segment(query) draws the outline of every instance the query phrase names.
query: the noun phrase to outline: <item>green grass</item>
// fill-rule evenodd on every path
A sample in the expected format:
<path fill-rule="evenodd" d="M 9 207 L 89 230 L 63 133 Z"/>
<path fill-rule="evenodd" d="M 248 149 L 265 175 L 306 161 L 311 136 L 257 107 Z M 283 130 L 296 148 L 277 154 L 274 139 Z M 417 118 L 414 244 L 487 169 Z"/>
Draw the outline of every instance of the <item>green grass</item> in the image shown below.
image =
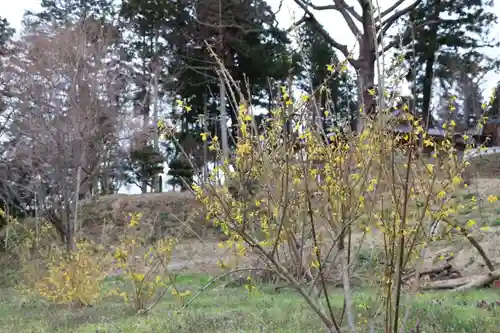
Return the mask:
<path fill-rule="evenodd" d="M 204 293 L 186 310 L 180 314 L 175 313 L 180 305 L 169 295 L 147 316 L 135 317 L 121 300 L 108 298 L 96 306 L 83 309 L 70 310 L 66 307 L 52 305 L 37 298 L 24 296 L 11 288 L 0 290 L 0 333 L 20 333 L 123 332 L 145 333 L 150 332 L 166 333 L 211 332 L 286 332 L 295 333 L 323 331 L 319 321 L 302 299 L 292 291 L 285 290 L 280 293 L 271 292 L 270 288 L 262 287 L 259 294 L 250 294 L 243 288 L 224 288 L 220 284 Z M 451 292 L 429 293 L 417 297 L 410 316 L 412 324 L 420 320 L 421 332 L 432 333 L 448 333 L 473 332 L 490 333 L 500 332 L 500 304 L 490 310 L 477 307 L 477 300 L 485 300 L 492 303 L 500 300 L 500 292 L 493 289 L 458 294 Z M 371 291 L 358 290 L 353 293 L 360 321 L 367 310 L 360 310 L 362 304 L 367 304 L 374 308 L 376 302 Z M 202 275 L 190 275 L 180 278 L 179 284 L 195 293 L 208 281 L 209 277 Z M 332 297 L 333 306 L 340 312 L 343 300 L 340 293 L 334 291 Z M 112 286 L 113 281 L 107 281 L 108 287 Z"/>

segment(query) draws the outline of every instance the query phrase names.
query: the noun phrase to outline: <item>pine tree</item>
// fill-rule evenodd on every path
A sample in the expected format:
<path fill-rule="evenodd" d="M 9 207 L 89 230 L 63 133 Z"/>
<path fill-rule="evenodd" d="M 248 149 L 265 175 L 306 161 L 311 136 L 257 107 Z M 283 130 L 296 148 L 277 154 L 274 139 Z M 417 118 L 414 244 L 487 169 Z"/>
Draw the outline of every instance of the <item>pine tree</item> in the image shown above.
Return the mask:
<path fill-rule="evenodd" d="M 163 164 L 165 161 L 162 156 L 158 154 L 155 148 L 151 144 L 131 151 L 128 160 L 125 164 L 125 169 L 129 175 L 128 182 L 136 185 L 140 187 L 151 187 L 154 185 L 153 180 L 157 175 L 161 174 L 164 170 Z M 146 194 L 146 191 L 142 192 Z"/>
<path fill-rule="evenodd" d="M 290 69 L 288 46 L 290 42 L 284 30 L 277 29 L 275 15 L 265 1 L 259 0 L 238 1 L 232 0 L 211 0 L 202 2 L 194 1 L 186 1 L 188 8 L 182 8 L 182 12 L 177 22 L 177 34 L 171 34 L 170 44 L 174 49 L 171 72 L 177 73 L 179 83 L 176 95 L 181 96 L 191 105 L 192 111 L 183 115 L 189 124 L 195 124 L 199 115 L 204 114 L 206 106 L 209 117 L 212 121 L 207 128 L 211 131 L 221 133 L 217 126 L 220 114 L 220 93 L 217 63 L 210 54 L 210 49 L 218 54 L 233 78 L 241 83 L 243 92 L 247 92 L 245 82 L 249 83 L 252 105 L 267 107 L 270 99 L 267 93 L 270 80 L 284 81 Z M 236 123 L 236 112 L 231 111 L 231 104 L 226 100 L 226 108 L 233 124 Z M 229 135 L 235 136 L 237 131 L 233 128 Z"/>
<path fill-rule="evenodd" d="M 238 1 L 233 0 L 187 1 L 146 1 L 128 0 L 123 2 L 121 16 L 134 33 L 130 47 L 130 57 L 139 61 L 137 82 L 145 82 L 149 80 L 147 64 L 154 57 L 161 62 L 165 73 L 160 75 L 159 96 L 174 105 L 172 113 L 168 115 L 178 130 L 176 138 L 183 148 L 201 146 L 200 132 L 207 130 L 221 137 L 220 121 L 221 99 L 219 86 L 218 65 L 210 52 L 215 51 L 223 60 L 232 77 L 242 83 L 242 90 L 246 93 L 245 83 L 249 82 L 252 101 L 254 105 L 267 106 L 271 97 L 267 95 L 269 80 L 284 81 L 290 68 L 287 46 L 289 41 L 285 32 L 276 27 L 276 20 L 272 11 L 265 1 L 260 0 Z M 180 97 L 190 108 L 191 112 L 178 112 L 174 101 Z M 137 100 L 142 103 L 150 98 L 143 83 L 138 90 Z M 232 105 L 227 100 L 224 104 L 234 124 L 236 123 L 235 114 L 231 109 Z M 200 150 L 190 149 L 199 162 Z M 172 150 L 173 155 L 179 154 L 168 143 L 162 143 Z M 206 123 L 202 126 L 200 119 L 202 115 L 207 117 Z M 228 134 L 235 136 L 236 132 L 233 127 Z M 143 115 L 149 114 L 149 110 L 144 110 Z M 230 139 L 229 146 L 234 142 Z M 150 103 L 145 103 L 145 109 Z M 147 63 L 142 65 L 143 60 Z"/>
<path fill-rule="evenodd" d="M 408 35 L 406 56 L 409 60 L 414 70 L 417 95 L 416 106 L 425 123 L 430 118 L 432 97 L 434 84 L 438 83 L 443 91 L 451 92 L 460 80 L 462 84 L 466 81 L 474 82 L 485 72 L 491 69 L 492 65 L 496 65 L 490 57 L 480 52 L 480 48 L 495 46 L 499 44 L 490 38 L 490 28 L 496 21 L 496 15 L 488 11 L 493 4 L 489 1 L 463 0 L 425 0 L 412 13 L 408 23 L 412 28 L 426 26 L 426 29 L 414 29 L 415 42 L 410 41 L 412 37 Z"/>
<path fill-rule="evenodd" d="M 6 166 L 7 164 L 3 165 L 6 161 L 2 160 L 0 166 L 0 171 L 2 175 L 0 183 L 1 195 L 3 198 L 7 198 L 8 202 L 5 199 L 0 202 L 0 207 L 4 212 L 7 211 L 12 216 L 16 217 L 22 214 L 19 208 L 22 206 L 18 199 L 19 198 L 15 193 L 11 193 L 11 188 L 8 184 L 4 183 L 5 179 L 12 179 L 12 175 L 8 174 Z M 12 37 L 14 33 L 14 29 L 10 27 L 9 23 L 5 18 L 0 18 L 0 56 L 7 55 L 7 50 L 6 45 Z M 3 65 L 0 59 L 0 76 L 1 80 L 0 85 L 2 89 L 0 92 L 0 114 L 5 117 L 4 111 L 6 111 L 6 106 L 5 99 L 7 91 L 4 91 L 6 82 L 4 82 L 3 75 Z M 7 223 L 3 214 L 0 214 L 0 232 Z M 4 125 L 0 130 L 0 135 L 4 135 Z M 1 241 L 0 250 L 5 243 Z M 2 150 L 2 156 L 4 155 Z"/>
<path fill-rule="evenodd" d="M 300 53 L 303 57 L 301 63 L 302 71 L 300 88 L 308 92 L 316 91 L 314 98 L 316 102 L 317 106 L 312 106 L 313 118 L 318 117 L 321 119 L 321 123 L 323 130 L 327 133 L 331 132 L 333 128 L 347 130 L 346 126 L 355 130 L 355 125 L 357 113 L 356 92 L 355 80 L 351 77 L 349 72 L 342 68 L 340 61 L 334 49 L 333 50 L 322 35 L 315 33 L 314 27 L 307 23 L 300 28 L 299 35 L 303 49 Z M 322 86 L 327 89 L 318 89 Z M 316 114 L 318 110 L 320 114 Z"/>
<path fill-rule="evenodd" d="M 7 20 L 8 19 L 2 18 L 0 16 L 0 55 L 1 53 L 1 49 L 12 37 L 15 31 L 16 30 L 12 28 Z"/>
<path fill-rule="evenodd" d="M 151 146 L 156 155 L 156 159 L 163 159 L 163 155 L 160 150 L 159 135 L 156 125 L 160 117 L 160 102 L 170 95 L 169 87 L 172 82 L 167 65 L 170 54 L 168 50 L 166 36 L 172 32 L 171 26 L 175 7 L 175 3 L 168 1 L 142 0 L 128 0 L 121 2 L 120 15 L 126 27 L 131 34 L 127 41 L 126 51 L 129 58 L 136 64 L 133 79 L 137 88 L 133 101 L 135 105 L 136 113 L 142 117 L 143 128 L 145 132 L 152 132 L 150 136 L 144 135 L 137 149 L 144 149 L 146 153 L 138 156 L 149 156 Z M 161 187 L 159 175 L 155 174 L 152 179 L 145 179 L 141 185 L 143 193 L 147 192 L 147 184 L 151 183 L 153 192 L 159 192 Z"/>
<path fill-rule="evenodd" d="M 97 20 L 102 23 L 110 21 L 110 18 L 116 18 L 117 10 L 115 1 L 111 0 L 42 0 L 40 5 L 43 11 L 35 12 L 28 11 L 25 13 L 24 24 L 28 26 L 42 22 L 48 23 L 53 22 L 59 25 L 68 24 L 78 22 L 83 22 L 89 19 Z"/>
<path fill-rule="evenodd" d="M 193 183 L 194 171 L 190 162 L 184 158 L 175 158 L 170 161 L 168 174 L 171 178 L 166 182 L 173 187 L 174 191 L 178 187 L 183 191 L 189 190 Z"/>

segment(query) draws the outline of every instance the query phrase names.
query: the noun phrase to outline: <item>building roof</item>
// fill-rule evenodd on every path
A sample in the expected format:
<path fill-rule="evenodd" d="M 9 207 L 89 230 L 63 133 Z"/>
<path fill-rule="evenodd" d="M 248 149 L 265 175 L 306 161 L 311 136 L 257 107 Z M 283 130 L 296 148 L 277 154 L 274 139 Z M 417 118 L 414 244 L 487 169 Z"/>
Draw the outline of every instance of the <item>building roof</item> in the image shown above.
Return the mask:
<path fill-rule="evenodd" d="M 494 125 L 500 124 L 500 118 L 493 118 L 495 119 L 491 119 L 486 122 L 486 124 L 496 124 Z"/>
<path fill-rule="evenodd" d="M 427 129 L 427 133 L 432 136 L 443 136 L 447 135 L 445 129 L 433 127 L 434 128 L 429 128 Z M 408 133 L 411 131 L 411 127 L 408 125 L 398 125 L 395 127 L 395 131 L 402 133 Z M 476 129 L 470 129 L 466 131 L 463 134 L 474 135 L 481 135 L 482 133 L 482 129 L 474 128 Z M 456 133 L 458 134 L 462 134 L 463 133 Z"/>

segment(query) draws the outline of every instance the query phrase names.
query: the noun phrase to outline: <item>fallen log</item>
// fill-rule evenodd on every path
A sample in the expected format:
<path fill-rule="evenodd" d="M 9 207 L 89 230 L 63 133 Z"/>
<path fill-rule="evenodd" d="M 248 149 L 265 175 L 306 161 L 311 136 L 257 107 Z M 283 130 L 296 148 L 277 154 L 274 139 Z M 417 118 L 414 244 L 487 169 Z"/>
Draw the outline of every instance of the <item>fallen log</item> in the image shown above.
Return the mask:
<path fill-rule="evenodd" d="M 449 274 L 450 278 L 461 278 L 462 276 L 461 272 L 453 268 L 452 267 L 449 271 Z"/>
<path fill-rule="evenodd" d="M 489 284 L 493 283 L 493 281 L 500 279 L 500 268 L 499 270 L 493 271 L 483 275 L 477 277 L 473 280 L 468 283 L 457 288 L 455 288 L 455 291 L 461 291 L 474 288 L 482 287 Z"/>
<path fill-rule="evenodd" d="M 447 262 L 448 263 L 443 264 L 433 267 L 423 270 L 420 272 L 420 276 L 426 275 L 437 274 L 450 269 L 452 268 L 452 266 L 451 264 Z"/>
<path fill-rule="evenodd" d="M 451 289 L 454 291 L 463 291 L 469 289 L 482 287 L 489 284 L 498 279 L 500 279 L 500 270 L 495 270 L 497 271 L 490 272 L 486 274 L 452 279 L 445 280 L 441 280 L 428 282 L 422 285 L 422 290 L 436 290 Z"/>
<path fill-rule="evenodd" d="M 423 284 L 422 286 L 422 290 L 434 290 L 453 289 L 469 283 L 475 278 L 473 277 L 461 277 L 463 278 L 459 278 L 444 280 L 431 281 Z"/>
<path fill-rule="evenodd" d="M 427 275 L 438 274 L 448 270 L 452 269 L 452 265 L 449 262 L 442 264 L 425 269 L 422 270 L 419 274 L 420 277 L 423 277 Z M 415 277 L 415 272 L 413 272 L 403 277 L 403 281 L 406 281 L 410 279 Z"/>

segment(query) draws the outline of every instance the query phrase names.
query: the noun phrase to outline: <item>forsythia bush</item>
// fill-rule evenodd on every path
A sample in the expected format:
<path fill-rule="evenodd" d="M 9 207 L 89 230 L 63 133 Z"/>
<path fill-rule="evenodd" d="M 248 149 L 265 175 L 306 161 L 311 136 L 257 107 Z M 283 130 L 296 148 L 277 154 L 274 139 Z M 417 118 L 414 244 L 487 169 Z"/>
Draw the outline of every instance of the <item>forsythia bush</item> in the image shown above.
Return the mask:
<path fill-rule="evenodd" d="M 176 243 L 176 239 L 161 239 L 150 245 L 148 245 L 138 236 L 137 229 L 140 229 L 140 221 L 142 214 L 137 213 L 133 214 L 129 214 L 130 221 L 127 229 L 121 237 L 119 243 L 113 249 L 113 267 L 118 274 L 125 278 L 126 287 L 122 289 L 118 288 L 110 293 L 122 296 L 125 302 L 132 304 L 133 308 L 137 313 L 146 312 L 156 305 L 173 284 L 168 273 L 167 267 L 171 259 L 172 251 Z"/>
<path fill-rule="evenodd" d="M 151 244 L 147 243 L 144 231 L 148 227 L 140 225 L 141 213 L 129 214 L 129 223 L 120 235 L 118 243 L 108 244 L 105 248 L 88 240 L 82 241 L 75 239 L 75 249 L 69 252 L 61 243 L 53 226 L 48 223 L 43 223 L 34 231 L 16 222 L 19 232 L 10 238 L 18 240 L 17 248 L 22 264 L 23 280 L 20 286 L 23 292 L 36 293 L 54 303 L 87 306 L 101 299 L 104 279 L 111 274 L 123 278 L 125 284 L 113 290 L 107 295 L 119 295 L 138 313 L 146 312 L 156 305 L 169 289 L 176 297 L 183 298 L 190 292 L 178 292 L 174 282 L 174 276 L 167 269 L 177 239 L 160 239 Z"/>
<path fill-rule="evenodd" d="M 43 223 L 38 238 L 42 241 L 38 242 L 34 237 L 28 237 L 23 240 L 20 248 L 23 266 L 24 280 L 22 284 L 23 291 L 33 292 L 55 303 L 87 306 L 95 302 L 100 298 L 102 283 L 106 275 L 106 256 L 99 256 L 95 254 L 100 248 L 89 241 L 76 241 L 75 251 L 68 253 L 65 247 L 59 245 L 54 241 L 48 242 L 48 235 L 54 231 L 51 224 Z"/>
<path fill-rule="evenodd" d="M 378 115 L 372 120 L 360 114 L 363 127 L 356 133 L 334 129 L 329 137 L 311 120 L 315 107 L 315 93 L 294 101 L 289 87 L 283 87 L 276 108 L 270 112 L 269 121 L 258 129 L 249 105 L 240 89 L 225 70 L 221 68 L 233 97 L 233 105 L 239 105 L 234 155 L 228 158 L 221 150 L 219 138 L 209 133 L 201 133 L 201 140 L 209 142 L 208 149 L 215 152 L 221 161 L 211 172 L 207 181 L 193 186 L 196 197 L 203 206 L 207 219 L 219 227 L 228 237 L 221 247 L 234 249 L 237 255 L 259 257 L 263 263 L 251 269 L 272 272 L 294 288 L 323 322 L 328 332 L 338 332 L 345 311 L 350 332 L 357 331 L 352 296 L 352 255 L 360 249 L 363 238 L 371 233 L 379 243 L 382 257 L 370 280 L 377 288 L 382 311 L 372 317 L 380 316 L 386 332 L 398 331 L 402 321 L 402 278 L 406 271 L 422 262 L 424 250 L 433 242 L 457 230 L 473 244 L 472 233 L 486 229 L 486 225 L 478 226 L 473 219 L 464 222 L 461 213 L 466 204 L 463 193 L 467 187 L 463 176 L 469 162 L 459 157 L 455 144 L 457 137 L 468 143 L 470 139 L 456 130 L 454 103 L 450 101 L 449 119 L 442 125 L 445 135 L 437 139 L 429 133 L 418 117 L 406 106 L 401 106 L 397 117 L 387 105 L 377 105 Z M 342 277 L 337 282 L 344 290 L 344 309 L 340 315 L 329 304 L 327 278 L 336 278 L 339 271 Z M 409 125 L 407 133 L 397 133 L 394 128 L 401 123 Z M 157 125 L 168 135 L 169 130 L 163 121 Z M 179 101 L 179 107 L 189 112 L 189 106 Z M 362 318 L 361 326 L 366 326 L 367 321 L 375 318 Z M 490 195 L 487 200 L 494 203 L 498 197 Z M 250 184 L 258 184 L 257 189 L 250 191 Z M 225 181 L 218 181 L 222 173 Z M 317 90 L 327 90 L 326 85 Z M 481 118 L 479 128 L 485 123 Z M 228 267 L 221 261 L 220 267 Z"/>
<path fill-rule="evenodd" d="M 83 242 L 76 245 L 76 251 L 68 254 L 60 251 L 56 251 L 49 256 L 46 275 L 34 283 L 34 290 L 44 297 L 54 302 L 61 303 L 69 302 L 84 305 L 89 305 L 100 299 L 102 283 L 106 275 L 102 265 L 96 257 L 91 252 L 90 243 Z"/>

